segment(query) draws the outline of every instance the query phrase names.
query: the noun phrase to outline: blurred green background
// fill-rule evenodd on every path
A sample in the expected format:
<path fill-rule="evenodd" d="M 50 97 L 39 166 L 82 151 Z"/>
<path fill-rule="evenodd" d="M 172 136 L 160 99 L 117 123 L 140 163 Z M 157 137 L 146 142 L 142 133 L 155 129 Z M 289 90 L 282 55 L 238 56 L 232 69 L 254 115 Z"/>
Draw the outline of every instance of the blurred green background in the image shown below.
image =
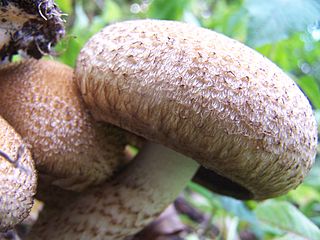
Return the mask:
<path fill-rule="evenodd" d="M 320 117 L 320 0 L 174 0 L 97 0 L 93 1 L 75 0 L 57 0 L 55 1 L 68 16 L 65 17 L 68 31 L 66 38 L 56 47 L 59 54 L 58 60 L 74 67 L 76 57 L 84 44 L 92 35 L 110 23 L 129 19 L 148 18 L 178 20 L 212 29 L 236 39 L 257 50 L 272 60 L 297 82 L 309 99 L 318 121 Z M 320 240 L 320 160 L 317 160 L 309 176 L 300 187 L 286 195 L 278 198 L 261 202 L 248 201 L 244 202 L 212 193 L 191 182 L 184 194 L 185 199 L 196 209 L 210 219 L 205 226 L 195 222 L 187 216 L 180 217 L 193 231 L 184 238 L 189 240 L 198 239 L 248 239 L 305 239 Z M 212 233 L 212 226 L 219 230 Z M 194 195 L 198 196 L 196 201 Z"/>

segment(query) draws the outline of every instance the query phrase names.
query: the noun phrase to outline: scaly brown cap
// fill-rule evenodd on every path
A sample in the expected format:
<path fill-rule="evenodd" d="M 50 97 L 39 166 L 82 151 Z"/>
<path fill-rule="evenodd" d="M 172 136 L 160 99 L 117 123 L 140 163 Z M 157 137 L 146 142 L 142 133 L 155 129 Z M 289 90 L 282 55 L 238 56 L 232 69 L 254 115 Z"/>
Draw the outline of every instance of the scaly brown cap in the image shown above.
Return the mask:
<path fill-rule="evenodd" d="M 70 67 L 54 61 L 30 60 L 15 64 L 10 64 L 0 68 L 0 113 L 22 136 L 26 143 L 32 145 L 32 152 L 37 168 L 42 175 L 46 175 L 52 178 L 52 183 L 66 189 L 79 191 L 90 185 L 94 185 L 99 183 L 112 175 L 124 161 L 124 149 L 127 142 L 125 133 L 114 126 L 96 122 L 85 107 L 73 78 L 73 71 Z"/>
<path fill-rule="evenodd" d="M 78 84 L 85 100 L 95 117 L 125 129 L 153 141 L 161 143 L 194 159 L 207 168 L 241 186 L 246 189 L 247 195 L 255 199 L 263 199 L 280 195 L 299 185 L 310 169 L 316 153 L 317 135 L 315 119 L 308 101 L 295 83 L 274 64 L 260 54 L 240 43 L 215 32 L 194 26 L 176 22 L 151 20 L 139 20 L 119 23 L 107 27 L 93 37 L 82 50 L 77 63 L 76 74 Z"/>
<path fill-rule="evenodd" d="M 36 190 L 37 179 L 33 160 L 31 154 L 18 134 L 1 116 L 0 118 L 0 176 L 0 232 L 5 231 L 13 227 L 27 217 L 33 205 L 33 200 Z"/>

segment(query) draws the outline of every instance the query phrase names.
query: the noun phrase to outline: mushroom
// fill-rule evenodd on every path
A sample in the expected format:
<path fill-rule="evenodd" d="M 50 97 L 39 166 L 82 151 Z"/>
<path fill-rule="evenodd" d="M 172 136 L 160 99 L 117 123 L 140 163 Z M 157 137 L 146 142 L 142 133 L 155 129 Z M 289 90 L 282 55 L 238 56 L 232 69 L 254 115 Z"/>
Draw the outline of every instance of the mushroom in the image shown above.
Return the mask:
<path fill-rule="evenodd" d="M 108 178 L 125 163 L 124 150 L 127 143 L 129 134 L 109 124 L 96 123 L 85 107 L 79 91 L 73 79 L 73 69 L 63 64 L 54 61 L 34 60 L 30 60 L 17 63 L 8 64 L 0 69 L 0 113 L 16 130 L 23 138 L 26 143 L 32 147 L 32 152 L 41 180 L 40 184 L 42 190 L 50 189 L 50 184 L 72 191 L 81 191 L 89 186 L 98 184 Z M 42 201 L 46 194 L 41 194 Z"/>
<path fill-rule="evenodd" d="M 51 48 L 65 35 L 63 23 L 61 16 L 62 14 L 59 8 L 55 5 L 53 0 L 7 0 L 5 1 L 0 1 L 0 61 L 11 59 L 13 55 L 21 51 L 26 54 L 35 58 L 40 58 L 45 54 L 53 53 Z"/>
<path fill-rule="evenodd" d="M 31 154 L 18 134 L 4 119 L 0 117 L 0 197 L 0 232 L 4 232 L 13 227 L 27 217 L 33 205 L 33 200 L 36 190 L 36 174 L 32 157 L 31 159 Z"/>
<path fill-rule="evenodd" d="M 232 182 L 232 187 L 239 186 L 245 196 L 258 200 L 274 197 L 285 193 L 299 185 L 311 167 L 316 154 L 317 134 L 315 119 L 308 101 L 295 83 L 275 65 L 261 55 L 240 43 L 212 31 L 178 22 L 150 20 L 138 20 L 114 24 L 107 27 L 90 39 L 79 55 L 76 70 L 76 78 L 85 101 L 95 118 L 112 124 L 143 137 L 150 141 L 140 152 L 133 162 L 111 181 L 89 191 L 67 207 L 51 213 L 38 222 L 30 235 L 30 239 L 99 239 L 120 240 L 139 231 L 166 207 L 178 194 L 197 170 L 200 164 L 217 175 Z"/>

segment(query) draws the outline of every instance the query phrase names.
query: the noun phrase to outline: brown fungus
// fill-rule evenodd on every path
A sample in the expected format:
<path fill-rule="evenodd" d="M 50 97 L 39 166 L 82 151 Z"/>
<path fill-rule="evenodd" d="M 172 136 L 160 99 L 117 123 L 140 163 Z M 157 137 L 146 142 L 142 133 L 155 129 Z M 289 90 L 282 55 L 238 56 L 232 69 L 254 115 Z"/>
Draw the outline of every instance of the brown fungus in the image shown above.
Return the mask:
<path fill-rule="evenodd" d="M 0 197 L 0 232 L 2 232 L 12 228 L 23 220 L 28 216 L 33 204 L 33 200 L 36 190 L 36 179 L 37 179 L 33 161 L 31 154 L 18 134 L 4 119 L 0 117 Z"/>
<path fill-rule="evenodd" d="M 54 61 L 34 60 L 29 60 L 18 63 L 13 63 L 0 68 L 0 109 L 0 113 L 16 130 L 32 148 L 33 157 L 42 180 L 40 184 L 45 185 L 53 184 L 64 189 L 80 191 L 91 185 L 96 185 L 112 175 L 124 162 L 124 149 L 127 143 L 127 134 L 116 127 L 102 123 L 96 123 L 84 105 L 77 87 L 73 79 L 73 71 L 70 67 Z"/>
<path fill-rule="evenodd" d="M 317 136 L 315 119 L 308 101 L 296 84 L 275 65 L 261 55 L 242 44 L 212 31 L 181 23 L 168 21 L 142 20 L 111 25 L 92 38 L 83 49 L 79 57 L 76 72 L 77 80 L 86 103 L 96 119 L 103 120 L 118 126 L 152 141 L 163 144 L 196 160 L 207 168 L 237 183 L 252 193 L 254 199 L 262 199 L 282 194 L 298 185 L 311 167 L 316 152 Z"/>
<path fill-rule="evenodd" d="M 232 184 L 221 184 L 224 188 L 240 186 L 239 191 L 242 197 L 260 200 L 281 195 L 298 186 L 311 168 L 316 153 L 317 133 L 315 120 L 308 101 L 294 82 L 275 65 L 258 53 L 236 41 L 209 30 L 177 22 L 150 20 L 138 20 L 115 24 L 107 27 L 90 39 L 79 55 L 76 70 L 76 78 L 85 101 L 96 119 L 110 123 L 148 139 L 150 143 L 145 146 L 131 164 L 122 171 L 113 181 L 92 189 L 66 208 L 50 213 L 50 221 L 42 220 L 34 227 L 29 239 L 99 239 L 120 240 L 139 231 L 167 206 L 178 194 L 197 170 L 198 166 L 197 162 Z"/>

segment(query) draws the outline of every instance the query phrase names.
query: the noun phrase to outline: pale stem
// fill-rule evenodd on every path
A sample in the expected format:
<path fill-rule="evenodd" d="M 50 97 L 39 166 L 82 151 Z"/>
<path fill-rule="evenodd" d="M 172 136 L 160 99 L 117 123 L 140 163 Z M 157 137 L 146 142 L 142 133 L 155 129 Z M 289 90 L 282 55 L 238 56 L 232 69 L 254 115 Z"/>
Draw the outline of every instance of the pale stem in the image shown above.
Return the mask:
<path fill-rule="evenodd" d="M 29 239 L 53 240 L 57 239 L 61 240 L 78 239 L 97 239 L 122 240 L 126 237 L 134 234 L 143 228 L 160 214 L 180 193 L 198 169 L 198 164 L 193 160 L 163 146 L 156 144 L 149 143 L 140 152 L 131 164 L 125 169 L 112 181 L 96 188 L 82 196 L 75 202 L 63 209 L 48 211 L 46 216 L 45 211 L 41 219 L 34 227 Z"/>

